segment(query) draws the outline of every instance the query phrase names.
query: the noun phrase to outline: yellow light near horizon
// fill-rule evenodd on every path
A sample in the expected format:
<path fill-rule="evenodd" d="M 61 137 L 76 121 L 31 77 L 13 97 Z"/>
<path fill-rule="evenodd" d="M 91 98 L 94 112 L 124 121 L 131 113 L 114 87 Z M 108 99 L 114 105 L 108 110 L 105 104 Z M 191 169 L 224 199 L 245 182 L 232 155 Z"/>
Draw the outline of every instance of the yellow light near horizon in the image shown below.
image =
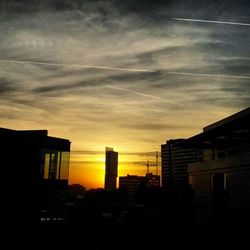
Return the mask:
<path fill-rule="evenodd" d="M 134 160 L 132 159 L 136 157 L 132 156 L 132 157 L 129 155 L 121 154 L 119 155 L 118 153 L 118 161 L 121 162 L 130 162 Z"/>
<path fill-rule="evenodd" d="M 91 160 L 95 162 L 100 162 L 105 163 L 105 157 L 101 156 L 93 156 L 92 155 Z"/>
<path fill-rule="evenodd" d="M 70 169 L 69 180 L 69 184 L 80 184 L 88 188 L 102 188 L 104 185 L 104 166 L 102 162 L 71 162 Z"/>
<path fill-rule="evenodd" d="M 69 184 L 81 184 L 88 188 L 104 188 L 105 170 L 105 153 L 92 155 L 93 154 L 80 154 L 72 152 L 71 157 L 70 169 Z M 120 155 L 118 151 L 118 172 L 117 185 L 119 181 L 119 176 L 126 176 L 127 174 L 134 175 L 138 175 L 142 176 L 146 174 L 147 168 L 145 162 L 149 159 L 151 163 L 155 161 L 155 157 L 144 155 L 139 155 L 135 154 L 131 155 L 127 154 L 121 154 Z M 149 171 L 155 173 L 155 168 L 151 167 Z"/>
<path fill-rule="evenodd" d="M 78 161 L 79 162 L 105 162 L 105 156 L 100 154 L 96 155 L 86 154 L 81 154 L 72 152 L 71 155 L 71 161 L 74 162 Z"/>
<path fill-rule="evenodd" d="M 69 184 L 80 184 L 88 188 L 103 188 L 104 186 L 105 172 L 105 163 L 98 161 L 94 162 L 71 162 L 70 167 Z M 138 165 L 134 164 L 131 162 L 122 162 L 118 164 L 118 169 L 117 188 L 118 186 L 119 180 L 119 176 L 134 175 L 144 176 L 146 173 L 147 168 L 143 165 Z M 150 172 L 154 172 L 154 171 L 153 167 L 150 171 Z"/>

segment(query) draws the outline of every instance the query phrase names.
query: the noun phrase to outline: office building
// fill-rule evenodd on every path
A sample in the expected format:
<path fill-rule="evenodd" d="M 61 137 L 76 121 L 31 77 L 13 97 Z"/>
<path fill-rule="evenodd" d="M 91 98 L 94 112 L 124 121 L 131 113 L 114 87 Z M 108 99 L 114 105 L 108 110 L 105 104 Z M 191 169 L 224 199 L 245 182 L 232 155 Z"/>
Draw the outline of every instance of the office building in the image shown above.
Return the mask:
<path fill-rule="evenodd" d="M 2 183 L 5 188 L 2 204 L 8 207 L 7 213 L 10 214 L 9 219 L 16 223 L 21 220 L 23 224 L 28 224 L 29 221 L 35 222 L 39 222 L 41 216 L 40 211 L 46 209 L 50 209 L 51 201 L 55 203 L 54 195 L 58 189 L 65 189 L 68 183 L 69 167 L 70 141 L 65 139 L 50 137 L 47 130 L 28 130 L 22 131 L 0 128 L 0 149 L 2 176 Z"/>
<path fill-rule="evenodd" d="M 212 226 L 214 231 L 219 235 L 224 232 L 229 231 L 235 235 L 244 235 L 244 229 L 248 227 L 250 223 L 250 138 L 250 107 L 204 128 L 203 132 L 188 139 L 181 145 L 188 148 L 191 147 L 200 148 L 201 156 L 199 162 L 188 164 L 189 182 L 195 192 L 195 203 L 197 222 L 206 221 L 203 226 L 204 230 Z"/>
<path fill-rule="evenodd" d="M 160 188 L 160 176 L 158 175 L 153 175 L 152 173 L 148 173 L 144 176 L 130 175 L 124 176 L 120 176 L 119 179 L 119 186 L 120 190 L 126 191 L 127 197 L 129 201 L 144 202 L 145 202 L 145 198 L 150 194 L 150 191 L 153 191 L 159 188 Z"/>
<path fill-rule="evenodd" d="M 188 163 L 195 162 L 198 156 L 196 149 L 192 148 L 184 148 L 179 146 L 185 139 L 173 139 L 166 141 L 166 144 L 161 145 L 162 165 L 161 170 L 162 168 L 162 187 L 166 189 L 171 188 L 175 188 L 184 187 L 188 185 L 188 178 L 187 167 Z"/>
<path fill-rule="evenodd" d="M 114 152 L 113 148 L 106 147 L 106 151 L 105 170 L 105 189 L 108 190 L 115 190 L 116 188 L 116 184 L 118 173 L 118 152 Z"/>
<path fill-rule="evenodd" d="M 120 176 L 119 179 L 119 188 L 122 190 L 126 190 L 129 199 L 134 198 L 135 198 L 135 195 L 145 190 L 146 185 L 146 181 L 145 176 L 129 175 L 129 174 L 126 176 Z"/>

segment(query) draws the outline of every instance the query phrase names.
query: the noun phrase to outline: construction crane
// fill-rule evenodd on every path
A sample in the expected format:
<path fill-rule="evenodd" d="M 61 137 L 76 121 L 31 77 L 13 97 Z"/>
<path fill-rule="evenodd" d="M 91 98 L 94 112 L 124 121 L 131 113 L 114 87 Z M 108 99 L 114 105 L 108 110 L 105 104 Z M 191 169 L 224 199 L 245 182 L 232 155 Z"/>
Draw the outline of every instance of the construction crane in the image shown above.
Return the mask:
<path fill-rule="evenodd" d="M 135 164 L 142 165 L 146 166 L 147 170 L 147 174 L 149 174 L 149 167 L 152 166 L 156 166 L 156 164 L 154 163 L 149 162 L 149 159 L 147 162 L 143 161 L 133 162 Z"/>
<path fill-rule="evenodd" d="M 161 154 L 157 151 L 153 152 L 149 152 L 143 153 L 138 154 L 141 156 L 155 156 L 155 163 L 149 163 L 149 160 L 147 163 L 143 162 L 140 162 L 143 166 L 143 164 L 147 166 L 147 174 L 149 170 L 149 166 L 155 166 L 156 168 L 155 173 L 156 171 L 156 175 L 158 175 L 159 161 L 160 156 L 161 158 Z M 139 164 L 139 162 L 138 162 L 135 164 Z"/>
<path fill-rule="evenodd" d="M 156 175 L 158 175 L 159 159 L 160 156 L 161 158 L 161 154 L 157 151 L 155 152 L 149 152 L 138 154 L 141 156 L 155 156 L 155 163 L 148 162 L 150 161 L 148 160 L 147 162 L 143 161 L 139 162 L 134 162 L 134 164 L 146 165 L 147 169 L 147 173 L 149 173 L 149 167 L 151 166 L 155 166 L 156 168 Z"/>
<path fill-rule="evenodd" d="M 158 168 L 159 164 L 158 166 L 159 162 L 159 157 L 161 157 L 161 155 L 157 150 L 155 154 L 156 160 L 156 175 L 158 175 Z"/>

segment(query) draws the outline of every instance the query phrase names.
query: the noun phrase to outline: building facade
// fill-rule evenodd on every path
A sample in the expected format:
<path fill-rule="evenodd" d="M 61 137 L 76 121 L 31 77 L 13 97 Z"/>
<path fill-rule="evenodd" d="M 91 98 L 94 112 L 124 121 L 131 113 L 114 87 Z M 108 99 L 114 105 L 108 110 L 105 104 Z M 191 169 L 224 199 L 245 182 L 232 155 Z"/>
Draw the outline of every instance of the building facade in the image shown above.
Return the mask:
<path fill-rule="evenodd" d="M 166 189 L 171 188 L 176 188 L 183 187 L 188 185 L 188 179 L 187 166 L 189 163 L 197 161 L 198 153 L 196 149 L 192 148 L 184 148 L 179 145 L 186 139 L 175 139 L 173 140 L 169 140 L 164 144 L 161 145 L 162 166 L 161 165 L 162 177 L 162 187 Z"/>
<path fill-rule="evenodd" d="M 40 223 L 41 217 L 41 211 L 48 210 L 52 211 L 52 207 L 56 202 L 55 195 L 59 189 L 61 190 L 66 188 L 68 183 L 69 167 L 70 141 L 65 139 L 50 137 L 47 130 L 28 130 L 20 131 L 4 128 L 0 128 L 0 149 L 1 167 L 3 176 L 2 183 L 6 188 L 2 198 L 6 208 L 6 219 L 9 218 L 8 224 L 11 229 L 12 222 L 16 225 L 26 225 L 29 229 L 29 223 L 34 224 Z"/>
<path fill-rule="evenodd" d="M 146 180 L 144 176 L 130 175 L 129 174 L 126 176 L 120 176 L 119 179 L 119 188 L 122 190 L 126 190 L 127 194 L 129 198 L 134 198 L 136 194 L 144 191 L 146 186 Z"/>
<path fill-rule="evenodd" d="M 146 188 L 159 188 L 160 186 L 160 177 L 159 175 L 155 175 L 151 173 L 147 173 L 145 177 L 146 183 Z"/>
<path fill-rule="evenodd" d="M 250 222 L 250 142 L 250 107 L 222 120 L 212 124 L 204 128 L 203 132 L 188 139 L 183 144 L 183 146 L 200 148 L 202 154 L 199 162 L 188 164 L 189 182 L 195 192 L 195 205 L 197 221 L 202 222 L 200 226 L 204 228 L 200 231 L 210 228 L 218 235 L 231 231 L 232 235 L 242 237 Z"/>
<path fill-rule="evenodd" d="M 115 190 L 117 185 L 116 184 L 118 173 L 118 152 L 116 152 L 111 148 L 106 147 L 106 151 L 105 168 L 105 184 L 104 188 L 107 190 Z"/>

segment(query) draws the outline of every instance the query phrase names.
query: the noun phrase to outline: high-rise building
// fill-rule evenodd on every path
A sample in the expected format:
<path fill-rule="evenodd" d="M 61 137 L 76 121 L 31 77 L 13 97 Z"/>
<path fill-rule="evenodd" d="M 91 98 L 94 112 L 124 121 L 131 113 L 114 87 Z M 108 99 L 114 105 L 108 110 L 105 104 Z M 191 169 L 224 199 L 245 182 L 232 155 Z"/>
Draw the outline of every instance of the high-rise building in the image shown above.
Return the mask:
<path fill-rule="evenodd" d="M 116 188 L 116 183 L 118 172 L 118 152 L 114 152 L 113 148 L 106 147 L 106 151 L 105 170 L 105 189 L 108 190 L 115 190 Z"/>
<path fill-rule="evenodd" d="M 162 188 L 177 187 L 182 187 L 188 185 L 188 181 L 187 166 L 188 164 L 196 161 L 198 156 L 197 154 L 197 150 L 192 148 L 185 148 L 177 146 L 181 143 L 186 139 L 171 139 L 166 142 L 166 144 L 161 145 L 162 165 Z"/>

